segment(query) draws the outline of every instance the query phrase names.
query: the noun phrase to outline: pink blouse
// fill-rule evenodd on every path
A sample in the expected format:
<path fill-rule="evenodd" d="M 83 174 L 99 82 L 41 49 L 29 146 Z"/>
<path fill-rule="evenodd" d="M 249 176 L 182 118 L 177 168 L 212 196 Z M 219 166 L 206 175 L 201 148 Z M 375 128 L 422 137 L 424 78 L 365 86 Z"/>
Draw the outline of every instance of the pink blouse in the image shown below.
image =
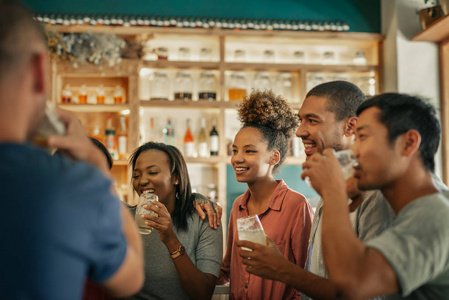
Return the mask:
<path fill-rule="evenodd" d="M 308 242 L 313 216 L 313 210 L 304 196 L 289 188 L 282 180 L 278 180 L 278 184 L 272 195 L 267 208 L 259 217 L 266 235 L 273 240 L 283 255 L 291 262 L 303 268 L 306 260 Z M 236 219 L 248 216 L 247 204 L 251 192 L 247 190 L 244 194 L 238 197 L 234 202 L 230 217 L 226 252 L 221 267 L 218 283 L 222 284 L 230 281 L 230 299 L 300 299 L 300 292 L 294 288 L 283 283 L 266 279 L 247 273 L 238 253 L 240 249 L 236 244 L 238 237 Z"/>

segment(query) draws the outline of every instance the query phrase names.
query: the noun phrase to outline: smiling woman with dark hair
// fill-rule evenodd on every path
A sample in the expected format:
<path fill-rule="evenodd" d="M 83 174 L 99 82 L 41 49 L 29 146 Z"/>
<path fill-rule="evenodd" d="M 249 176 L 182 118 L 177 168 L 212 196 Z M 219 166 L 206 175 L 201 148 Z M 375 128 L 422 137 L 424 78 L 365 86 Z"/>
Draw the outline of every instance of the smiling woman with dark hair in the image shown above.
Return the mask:
<path fill-rule="evenodd" d="M 133 171 L 132 178 L 133 187 L 139 196 L 145 191 L 156 194 L 160 200 L 147 208 L 153 211 L 159 216 L 145 215 L 147 224 L 155 229 L 151 234 L 142 236 L 144 244 L 145 258 L 145 283 L 143 289 L 131 299 L 210 299 L 213 293 L 222 258 L 222 229 L 216 230 L 209 227 L 208 219 L 202 220 L 195 210 L 193 202 L 197 194 L 192 193 L 189 176 L 186 164 L 182 155 L 176 147 L 160 143 L 148 142 L 135 150 L 130 159 Z"/>

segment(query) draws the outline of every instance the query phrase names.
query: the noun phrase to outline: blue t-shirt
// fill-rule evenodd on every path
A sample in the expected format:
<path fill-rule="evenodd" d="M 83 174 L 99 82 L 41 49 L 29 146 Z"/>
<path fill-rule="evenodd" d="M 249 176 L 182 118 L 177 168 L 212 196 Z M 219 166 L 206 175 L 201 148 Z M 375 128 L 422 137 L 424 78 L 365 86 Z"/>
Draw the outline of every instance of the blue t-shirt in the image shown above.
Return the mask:
<path fill-rule="evenodd" d="M 50 156 L 42 150 L 29 145 L 8 144 L 0 143 L 0 156 L 3 161 L 0 165 L 1 209 L 0 226 L 1 230 L 0 243 L 0 299 L 28 299 L 61 300 L 80 299 L 82 294 L 86 277 L 90 276 L 94 281 L 101 282 L 107 279 L 116 272 L 122 263 L 126 254 L 126 241 L 121 229 L 120 206 L 119 200 L 110 193 L 111 182 L 102 175 L 100 171 L 84 163 L 72 161 L 64 157 Z"/>

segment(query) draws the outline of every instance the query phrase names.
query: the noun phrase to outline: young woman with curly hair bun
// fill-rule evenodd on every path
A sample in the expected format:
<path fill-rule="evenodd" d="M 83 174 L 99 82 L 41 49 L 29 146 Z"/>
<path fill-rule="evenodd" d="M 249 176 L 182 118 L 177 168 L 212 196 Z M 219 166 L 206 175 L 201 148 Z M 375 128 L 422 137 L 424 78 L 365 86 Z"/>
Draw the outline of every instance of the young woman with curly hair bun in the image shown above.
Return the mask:
<path fill-rule="evenodd" d="M 274 175 L 285 160 L 289 147 L 290 141 L 299 123 L 297 117 L 284 99 L 270 91 L 254 91 L 241 105 L 238 112 L 242 127 L 235 137 L 233 145 L 233 154 L 231 158 L 231 163 L 234 169 L 237 181 L 247 183 L 249 189 L 234 201 L 230 216 L 226 254 L 223 260 L 218 281 L 219 285 L 230 281 L 230 299 L 300 299 L 300 292 L 283 283 L 261 278 L 248 273 L 239 256 L 240 249 L 236 244 L 238 237 L 236 222 L 238 218 L 246 217 L 252 215 L 258 215 L 266 235 L 275 242 L 280 252 L 293 263 L 304 267 L 307 254 L 307 246 L 313 215 L 311 207 L 304 196 L 289 188 L 283 180 L 275 180 Z"/>

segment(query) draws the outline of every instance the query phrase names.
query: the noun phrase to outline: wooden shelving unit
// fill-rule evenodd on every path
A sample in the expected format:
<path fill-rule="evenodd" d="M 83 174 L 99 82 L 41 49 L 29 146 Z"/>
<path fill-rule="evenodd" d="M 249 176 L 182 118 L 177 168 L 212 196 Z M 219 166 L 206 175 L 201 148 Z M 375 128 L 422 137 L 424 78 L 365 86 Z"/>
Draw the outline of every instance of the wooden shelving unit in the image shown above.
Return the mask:
<path fill-rule="evenodd" d="M 267 31 L 209 29 L 134 27 L 79 26 L 51 26 L 47 29 L 67 33 L 80 33 L 90 31 L 97 33 L 113 33 L 123 37 L 143 41 L 147 40 L 156 43 L 160 40 L 186 45 L 205 42 L 211 44 L 217 50 L 210 61 L 198 61 L 160 60 L 138 60 L 126 59 L 119 65 L 113 67 L 88 65 L 76 69 L 65 63 L 54 63 L 52 75 L 52 100 L 62 108 L 76 112 L 86 125 L 86 129 L 90 134 L 92 123 L 113 114 L 116 123 L 122 111 L 127 111 L 129 139 L 128 152 L 131 153 L 139 144 L 140 129 L 145 127 L 149 119 L 142 116 L 151 114 L 162 119 L 169 114 L 173 114 L 174 119 L 178 121 L 177 126 L 183 126 L 186 117 L 199 115 L 208 119 L 207 130 L 210 130 L 210 118 L 216 118 L 220 141 L 219 156 L 203 158 L 186 158 L 186 162 L 195 168 L 204 168 L 206 173 L 202 184 L 215 184 L 217 188 L 218 201 L 226 208 L 226 166 L 231 162 L 226 149 L 228 141 L 225 135 L 229 130 L 228 112 L 235 110 L 242 101 L 228 101 L 227 82 L 230 72 L 242 71 L 252 75 L 258 72 L 269 72 L 272 76 L 285 72 L 292 74 L 293 86 L 292 109 L 299 109 L 307 88 L 307 76 L 314 73 L 343 74 L 374 73 L 378 83 L 381 64 L 378 51 L 384 37 L 378 34 L 358 33 Z M 151 70 L 162 70 L 174 73 L 180 70 L 196 70 L 196 72 L 211 70 L 216 73 L 218 88 L 216 101 L 182 101 L 146 100 L 142 98 L 139 91 L 142 87 L 139 75 L 143 68 Z M 313 50 L 322 51 L 326 48 L 333 49 L 350 54 L 357 50 L 363 49 L 367 55 L 367 64 L 357 65 L 348 62 L 325 64 L 319 62 L 301 63 L 285 60 L 267 63 L 256 59 L 245 62 L 235 62 L 230 56 L 234 48 L 240 45 L 249 51 L 260 48 L 264 45 L 270 45 L 278 54 L 297 47 L 308 47 Z M 102 82 L 104 86 L 111 87 L 119 82 L 126 91 L 126 104 L 60 104 L 61 91 L 67 83 L 76 87 L 80 85 L 85 78 L 86 84 Z M 115 161 L 113 173 L 117 180 L 119 188 L 130 184 L 130 171 L 126 160 Z M 302 164 L 304 157 L 287 157 L 286 164 L 297 165 Z M 380 87 L 376 83 L 376 91 L 380 92 Z M 129 187 L 128 195 L 132 195 L 132 191 Z M 178 130 L 183 134 L 183 128 Z"/>
<path fill-rule="evenodd" d="M 443 170 L 443 181 L 449 186 L 449 130 L 447 130 L 449 125 L 449 14 L 432 23 L 432 24 L 412 38 L 412 41 L 424 41 L 437 43 L 439 47 L 439 55 L 440 61 L 439 65 L 440 73 L 441 107 L 442 138 Z"/>

